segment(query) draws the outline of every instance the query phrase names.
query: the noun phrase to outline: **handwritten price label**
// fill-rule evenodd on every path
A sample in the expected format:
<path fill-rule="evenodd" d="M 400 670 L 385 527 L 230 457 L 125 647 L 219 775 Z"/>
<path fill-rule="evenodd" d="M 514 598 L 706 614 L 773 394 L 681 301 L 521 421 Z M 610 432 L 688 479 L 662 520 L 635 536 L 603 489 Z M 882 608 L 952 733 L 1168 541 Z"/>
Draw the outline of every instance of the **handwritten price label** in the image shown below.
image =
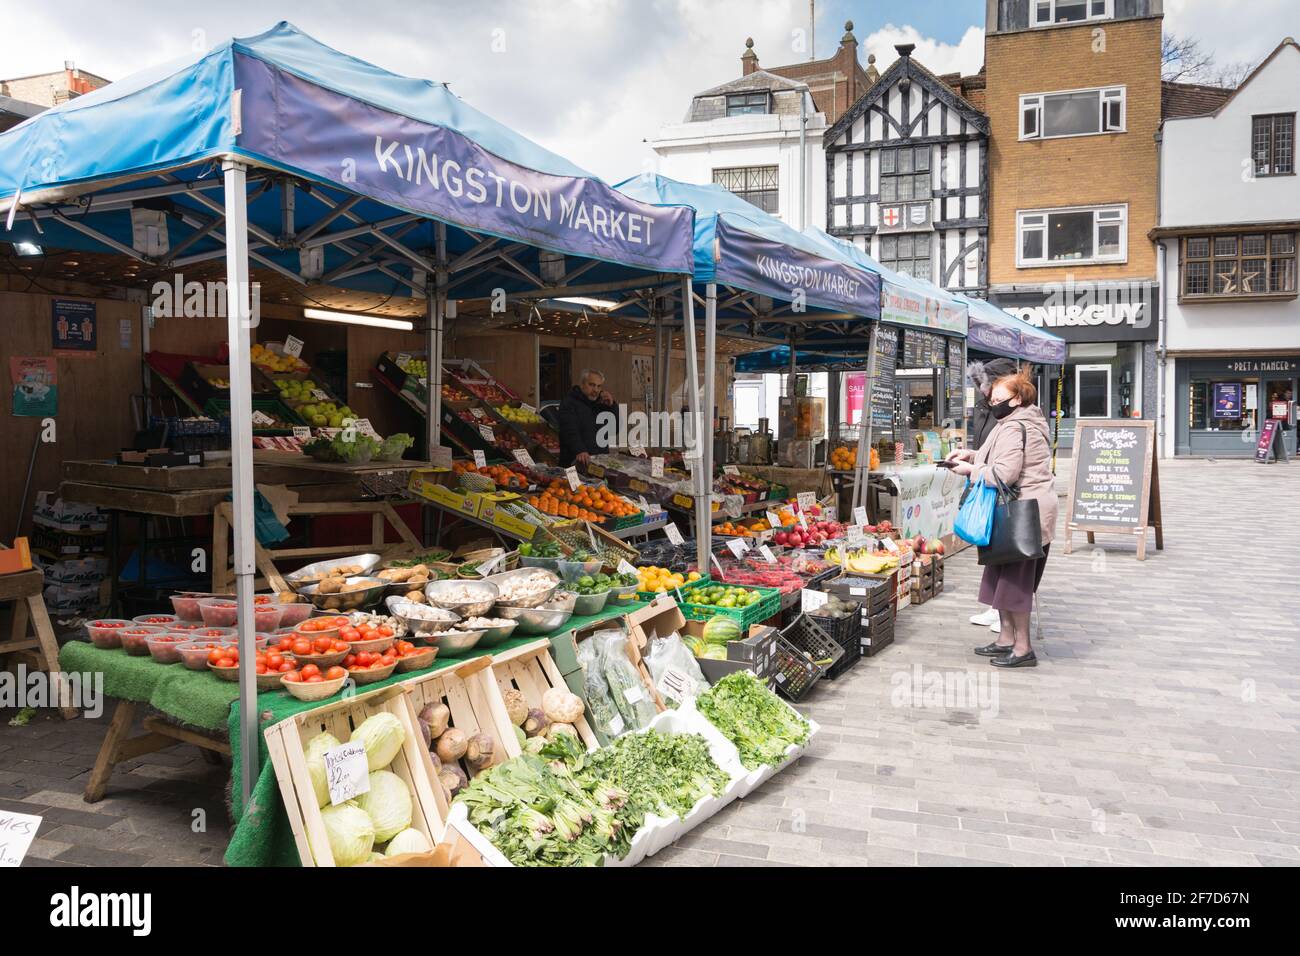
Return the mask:
<path fill-rule="evenodd" d="M 480 425 L 478 429 L 481 436 L 484 440 L 491 444 L 495 444 L 495 436 L 491 427 L 486 425 Z"/>
<path fill-rule="evenodd" d="M 578 474 L 576 467 L 570 466 L 565 469 L 567 480 L 571 491 L 576 491 L 581 485 L 581 480 Z"/>
<path fill-rule="evenodd" d="M 20 866 L 43 820 L 42 816 L 0 811 L 0 867 L 16 867 Z"/>
<path fill-rule="evenodd" d="M 331 805 L 337 805 L 369 791 L 369 772 L 365 748 L 360 742 L 349 742 L 326 751 L 323 756 Z"/>
<path fill-rule="evenodd" d="M 669 522 L 664 527 L 665 534 L 670 542 L 674 545 L 683 545 L 684 539 L 680 531 L 675 523 Z"/>
<path fill-rule="evenodd" d="M 526 449 L 518 448 L 511 451 L 517 462 L 528 468 L 535 467 L 535 463 L 530 454 Z"/>
<path fill-rule="evenodd" d="M 767 544 L 763 544 L 759 549 L 760 554 L 766 562 L 773 564 L 777 563 L 777 559 Z"/>
<path fill-rule="evenodd" d="M 481 469 L 486 467 L 486 458 L 485 453 L 481 450 L 475 450 L 472 453 L 476 467 Z"/>
<path fill-rule="evenodd" d="M 742 538 L 734 538 L 726 542 L 726 545 L 736 558 L 741 558 L 749 549 L 749 545 Z"/>
<path fill-rule="evenodd" d="M 807 589 L 802 589 L 801 594 L 801 612 L 808 613 L 815 611 L 830 601 L 828 593 Z"/>
<path fill-rule="evenodd" d="M 664 459 L 661 457 L 651 457 L 651 476 L 655 478 L 662 478 L 664 475 Z"/>
<path fill-rule="evenodd" d="M 733 465 L 723 465 L 723 474 L 730 476 L 738 476 L 739 472 L 737 467 Z"/>
<path fill-rule="evenodd" d="M 293 335 L 287 336 L 283 346 L 284 354 L 297 358 L 301 356 L 305 342 Z"/>
<path fill-rule="evenodd" d="M 862 506 L 857 506 L 853 508 L 854 522 L 859 525 L 867 525 L 869 522 L 866 508 Z"/>

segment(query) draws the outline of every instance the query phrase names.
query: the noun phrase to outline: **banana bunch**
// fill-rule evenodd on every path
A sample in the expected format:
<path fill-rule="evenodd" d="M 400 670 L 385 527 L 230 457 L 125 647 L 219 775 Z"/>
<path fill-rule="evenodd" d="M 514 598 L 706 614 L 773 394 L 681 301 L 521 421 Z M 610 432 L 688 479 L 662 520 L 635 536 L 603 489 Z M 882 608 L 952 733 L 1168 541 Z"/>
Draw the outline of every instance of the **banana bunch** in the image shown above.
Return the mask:
<path fill-rule="evenodd" d="M 867 548 L 846 549 L 842 552 L 837 548 L 830 548 L 825 552 L 824 559 L 829 562 L 838 564 L 850 572 L 861 573 L 879 574 L 898 567 L 898 558 L 896 554 L 888 553 L 876 553 Z"/>

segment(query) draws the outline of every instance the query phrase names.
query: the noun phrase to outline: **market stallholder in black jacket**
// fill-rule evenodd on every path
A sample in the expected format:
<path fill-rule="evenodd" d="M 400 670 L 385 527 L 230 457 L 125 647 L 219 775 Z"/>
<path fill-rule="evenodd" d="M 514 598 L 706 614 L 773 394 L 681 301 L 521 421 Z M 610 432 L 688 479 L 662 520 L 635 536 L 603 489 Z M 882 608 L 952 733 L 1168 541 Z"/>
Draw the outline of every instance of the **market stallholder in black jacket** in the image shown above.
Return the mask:
<path fill-rule="evenodd" d="M 573 465 L 580 455 L 601 454 L 605 449 L 597 442 L 600 426 L 598 417 L 602 412 L 615 413 L 613 405 L 600 401 L 604 378 L 598 372 L 584 371 L 582 378 L 560 402 L 558 413 L 560 448 L 559 463 L 562 468 Z"/>

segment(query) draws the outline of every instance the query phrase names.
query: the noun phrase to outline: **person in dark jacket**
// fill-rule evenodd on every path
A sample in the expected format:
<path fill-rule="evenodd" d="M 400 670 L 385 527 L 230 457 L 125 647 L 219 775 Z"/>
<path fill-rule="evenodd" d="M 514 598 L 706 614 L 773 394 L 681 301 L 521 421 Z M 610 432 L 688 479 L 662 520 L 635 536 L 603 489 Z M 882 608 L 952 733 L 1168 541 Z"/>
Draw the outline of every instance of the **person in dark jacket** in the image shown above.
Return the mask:
<path fill-rule="evenodd" d="M 983 446 L 996 423 L 996 419 L 990 411 L 989 398 L 993 382 L 1002 376 L 1014 374 L 1016 370 L 1016 363 L 1012 360 L 1004 358 L 996 358 L 986 363 L 977 361 L 968 364 L 968 377 L 976 389 L 969 448 L 976 450 Z"/>
<path fill-rule="evenodd" d="M 975 388 L 975 396 L 970 437 L 970 450 L 977 451 L 985 444 L 998 421 L 990 409 L 990 396 L 993 382 L 1000 377 L 1016 373 L 1016 364 L 1012 359 L 996 358 L 987 362 L 974 361 L 968 364 L 967 376 Z M 1002 631 L 999 612 L 987 606 L 969 618 L 971 623 L 980 626 L 988 626 L 995 635 Z"/>
<path fill-rule="evenodd" d="M 558 413 L 560 448 L 559 463 L 562 468 L 575 464 L 586 465 L 593 454 L 598 454 L 605 450 L 598 442 L 600 427 L 599 414 L 615 412 L 611 403 L 603 401 L 604 375 L 595 369 L 584 369 L 577 383 L 560 403 Z"/>

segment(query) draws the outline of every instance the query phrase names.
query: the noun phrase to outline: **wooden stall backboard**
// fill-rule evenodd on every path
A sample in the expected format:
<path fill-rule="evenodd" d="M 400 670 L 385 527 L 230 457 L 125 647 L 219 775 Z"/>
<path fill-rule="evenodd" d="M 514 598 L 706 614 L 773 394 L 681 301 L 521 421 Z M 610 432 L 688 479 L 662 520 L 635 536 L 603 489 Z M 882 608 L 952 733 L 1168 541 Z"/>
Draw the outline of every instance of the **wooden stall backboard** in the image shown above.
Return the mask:
<path fill-rule="evenodd" d="M 1136 537 L 1138 560 L 1145 560 L 1148 527 L 1155 529 L 1156 549 L 1163 550 L 1163 540 L 1154 421 L 1122 419 L 1118 420 L 1081 420 L 1076 426 L 1068 496 L 1066 500 L 1066 554 L 1071 553 L 1074 533 L 1085 532 L 1089 544 L 1095 543 L 1095 534 L 1128 534 Z"/>

